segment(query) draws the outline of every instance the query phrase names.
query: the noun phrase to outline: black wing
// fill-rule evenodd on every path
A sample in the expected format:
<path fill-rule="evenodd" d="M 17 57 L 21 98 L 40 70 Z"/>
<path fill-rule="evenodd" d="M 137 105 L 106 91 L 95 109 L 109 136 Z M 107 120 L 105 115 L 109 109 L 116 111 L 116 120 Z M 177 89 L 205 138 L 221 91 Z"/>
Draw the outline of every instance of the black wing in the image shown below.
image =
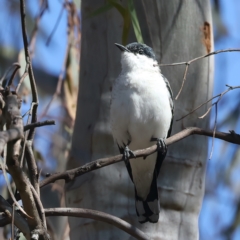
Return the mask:
<path fill-rule="evenodd" d="M 172 116 L 171 122 L 170 125 L 167 136 L 167 138 L 170 137 L 172 129 L 173 119 L 174 115 L 174 111 L 173 96 L 172 90 L 168 81 L 164 75 L 162 75 L 164 81 L 165 81 L 167 89 L 168 89 L 169 93 L 169 103 L 171 108 Z M 162 153 L 158 152 L 156 164 L 155 170 L 156 172 L 156 176 L 158 176 L 163 160 L 164 160 L 167 153 L 167 151 L 164 153 Z"/>

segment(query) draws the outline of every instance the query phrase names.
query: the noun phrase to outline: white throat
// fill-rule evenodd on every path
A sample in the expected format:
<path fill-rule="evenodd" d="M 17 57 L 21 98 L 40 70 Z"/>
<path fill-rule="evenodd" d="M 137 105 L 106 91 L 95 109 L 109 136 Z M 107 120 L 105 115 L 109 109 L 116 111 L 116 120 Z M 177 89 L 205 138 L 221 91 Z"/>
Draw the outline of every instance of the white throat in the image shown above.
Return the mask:
<path fill-rule="evenodd" d="M 136 54 L 128 52 L 123 52 L 122 55 L 121 59 L 122 69 L 123 72 L 128 71 L 134 70 L 135 71 L 139 69 L 153 71 L 160 71 L 159 67 L 153 65 L 159 64 L 157 62 L 157 61 L 144 55 Z"/>

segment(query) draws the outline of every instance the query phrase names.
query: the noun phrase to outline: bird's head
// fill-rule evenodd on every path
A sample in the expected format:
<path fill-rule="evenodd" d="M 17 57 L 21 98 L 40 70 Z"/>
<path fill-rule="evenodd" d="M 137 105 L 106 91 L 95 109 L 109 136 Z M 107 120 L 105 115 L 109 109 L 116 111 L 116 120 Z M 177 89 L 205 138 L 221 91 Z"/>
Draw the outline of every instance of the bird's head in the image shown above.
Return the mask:
<path fill-rule="evenodd" d="M 155 64 L 157 64 L 156 58 L 152 48 L 144 44 L 135 42 L 124 46 L 120 44 L 116 43 L 114 44 L 121 50 L 122 54 L 122 60 L 121 60 L 123 69 L 124 68 L 153 68 Z"/>

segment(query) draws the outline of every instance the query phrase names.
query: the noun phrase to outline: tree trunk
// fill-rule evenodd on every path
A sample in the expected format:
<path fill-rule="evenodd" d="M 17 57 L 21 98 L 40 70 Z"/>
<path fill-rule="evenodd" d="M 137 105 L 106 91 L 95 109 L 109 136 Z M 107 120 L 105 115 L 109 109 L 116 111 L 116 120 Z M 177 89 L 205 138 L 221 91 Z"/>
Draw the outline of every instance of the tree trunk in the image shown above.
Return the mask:
<path fill-rule="evenodd" d="M 124 219 L 148 234 L 153 239 L 176 240 L 199 239 L 198 218 L 204 193 L 207 152 L 207 138 L 200 136 L 192 136 L 169 147 L 168 155 L 163 164 L 158 180 L 159 193 L 161 206 L 160 219 L 157 224 L 146 223 L 142 225 L 138 223 L 135 208 L 134 188 L 126 169 L 124 163 L 118 163 L 84 175 L 67 185 L 66 202 L 68 206 L 87 208 L 103 211 Z M 117 10 L 112 9 L 106 13 L 90 18 L 85 17 L 104 4 L 105 1 L 93 0 L 82 0 L 82 38 L 80 86 L 76 123 L 73 136 L 71 155 L 68 168 L 76 167 L 99 158 L 118 154 L 118 149 L 112 138 L 109 123 L 110 96 L 112 83 L 120 71 L 120 54 L 114 45 L 115 42 L 121 43 L 121 37 L 123 26 L 123 19 Z M 180 0 L 158 1 L 148 0 L 150 1 L 134 1 L 145 43 L 153 48 L 160 63 L 169 63 L 186 61 L 204 54 L 212 50 L 212 28 L 210 4 L 209 0 L 200 0 L 184 1 Z M 206 58 L 190 65 L 186 83 L 179 98 L 175 103 L 175 120 L 205 101 L 212 95 L 213 62 L 210 58 Z M 86 219 L 70 219 L 71 239 L 130 239 L 129 235 L 118 229 L 108 224 Z M 162 72 L 168 79 L 171 85 L 175 96 L 179 90 L 182 82 L 185 66 L 162 67 Z M 174 121 L 173 134 L 188 126 L 208 127 L 208 119 L 198 120 L 198 114 L 194 113 L 188 117 L 178 122 Z M 128 43 L 136 41 L 131 28 Z M 121 0 L 121 4 L 127 3 Z"/>

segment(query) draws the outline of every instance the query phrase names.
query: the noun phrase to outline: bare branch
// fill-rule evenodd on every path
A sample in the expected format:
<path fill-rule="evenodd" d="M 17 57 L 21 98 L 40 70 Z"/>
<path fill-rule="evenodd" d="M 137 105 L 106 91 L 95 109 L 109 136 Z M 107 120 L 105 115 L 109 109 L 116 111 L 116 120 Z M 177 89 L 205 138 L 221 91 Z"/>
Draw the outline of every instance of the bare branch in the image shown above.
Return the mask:
<path fill-rule="evenodd" d="M 56 22 L 52 31 L 46 42 L 47 47 L 48 46 L 52 38 L 52 37 L 57 29 L 58 26 L 60 21 L 65 7 L 65 2 L 64 4 L 63 2 L 62 7 Z"/>
<path fill-rule="evenodd" d="M 35 25 L 31 35 L 31 40 L 29 46 L 31 57 L 32 57 L 34 52 L 36 40 L 37 32 L 38 32 L 38 28 L 40 20 L 44 13 L 47 8 L 48 10 L 48 0 L 44 0 L 40 2 L 42 3 L 41 4 L 39 13 L 35 21 Z"/>
<path fill-rule="evenodd" d="M 24 141 L 22 151 L 22 155 L 20 163 L 21 168 L 23 165 L 24 158 L 25 154 L 25 150 L 27 141 L 29 135 L 29 131 L 25 131 L 24 136 Z M 32 102 L 30 110 L 25 114 L 28 114 L 27 123 L 28 126 L 30 123 L 31 118 L 32 114 L 33 108 L 35 104 L 36 103 Z M 32 140 L 31 138 L 29 139 L 30 147 L 32 147 Z M 31 174 L 31 171 L 32 167 L 29 167 L 30 171 L 30 175 L 34 176 L 34 174 Z M 29 159 L 29 155 L 27 153 L 26 156 L 27 154 L 26 158 Z M 36 169 L 36 163 L 32 163 L 33 166 L 34 164 Z M 30 131 L 34 130 L 36 129 L 30 129 Z"/>
<path fill-rule="evenodd" d="M 28 215 L 20 205 L 17 201 L 12 190 L 11 186 L 9 182 L 8 177 L 6 173 L 5 166 L 5 162 L 3 163 L 0 159 L 0 163 L 1 169 L 3 173 L 4 178 L 7 186 L 7 188 L 12 199 L 14 203 L 19 209 L 23 214 L 26 217 L 30 218 L 32 217 Z"/>
<path fill-rule="evenodd" d="M 8 142 L 7 153 L 7 163 L 8 169 L 16 185 L 16 187 L 20 194 L 23 203 L 24 209 L 28 215 L 27 220 L 31 231 L 40 230 L 44 232 L 44 228 L 43 226 L 37 210 L 35 201 L 30 187 L 30 183 L 26 175 L 22 170 L 19 163 L 19 158 L 21 146 L 21 140 L 16 140 L 14 141 Z M 23 123 L 20 111 L 19 101 L 17 96 L 9 92 L 5 99 L 6 105 L 3 112 L 6 122 L 7 129 L 18 128 L 23 134 Z"/>
<path fill-rule="evenodd" d="M 181 87 L 176 97 L 175 96 L 176 101 L 180 95 L 181 92 L 185 83 L 188 70 L 190 64 L 186 63 L 186 66 L 183 79 Z"/>
<path fill-rule="evenodd" d="M 46 230 L 47 228 L 47 227 L 45 215 L 44 210 L 40 197 L 39 193 L 37 193 L 35 189 L 31 184 L 30 187 L 32 191 L 34 198 L 36 202 L 39 214 L 43 223 L 43 225 L 45 228 Z"/>
<path fill-rule="evenodd" d="M 212 142 L 211 150 L 209 159 L 213 158 L 212 157 L 214 146 L 214 141 L 216 133 L 217 122 L 218 110 L 217 106 L 218 106 L 216 103 L 215 108 L 215 112 L 216 110 L 215 114 L 214 129 L 213 131 Z"/>
<path fill-rule="evenodd" d="M 38 194 L 40 194 L 38 178 L 38 170 L 34 154 L 31 145 L 32 147 L 32 143 L 29 141 L 24 140 L 25 144 L 24 145 L 26 149 L 25 150 L 25 154 L 26 160 L 28 167 L 30 181 L 32 185 Z"/>
<path fill-rule="evenodd" d="M 235 86 L 225 85 L 229 88 L 228 89 L 221 93 L 213 97 L 205 102 L 201 104 L 197 107 L 191 111 L 187 114 L 176 120 L 177 121 L 179 121 L 183 119 L 199 109 L 200 108 L 214 99 L 218 97 L 218 100 L 216 102 L 212 103 L 211 107 L 210 107 L 204 115 L 198 118 L 202 118 L 205 117 L 213 106 L 218 104 L 222 97 L 227 93 L 232 90 L 240 88 L 240 86 Z"/>
<path fill-rule="evenodd" d="M 15 217 L 14 219 L 15 215 L 15 204 L 13 204 L 12 218 L 11 225 L 11 236 L 13 240 L 15 238 L 14 233 L 14 221 Z"/>
<path fill-rule="evenodd" d="M 20 87 L 25 78 L 27 77 L 29 69 L 29 63 L 27 63 L 25 69 L 25 70 L 19 81 L 19 82 L 15 90 L 16 93 L 18 93 Z"/>
<path fill-rule="evenodd" d="M 62 84 L 64 79 L 64 75 L 66 67 L 68 57 L 70 48 L 70 31 L 68 31 L 67 42 L 67 46 L 64 58 L 62 65 L 60 74 L 59 75 L 57 84 L 55 92 L 51 99 L 44 110 L 40 117 L 40 119 L 45 116 L 50 108 L 50 107 L 56 98 L 61 94 Z M 65 4 L 64 2 L 59 18 L 61 16 L 63 9 L 64 11 Z M 48 40 L 47 43 L 48 45 Z M 51 39 L 50 37 L 49 39 Z M 50 36 L 51 38 L 51 35 Z"/>
<path fill-rule="evenodd" d="M 0 155 L 3 152 L 4 148 L 7 143 L 8 142 L 19 139 L 23 138 L 23 134 L 22 131 L 17 128 L 13 128 L 11 129 L 10 129 L 6 131 L 1 131 L 0 134 Z"/>
<path fill-rule="evenodd" d="M 28 240 L 30 237 L 30 230 L 27 222 L 25 218 L 20 215 L 15 209 L 14 212 L 14 225 L 22 231 L 27 238 Z M 5 215 L 9 220 L 10 221 L 5 221 L 6 224 L 10 224 L 11 222 L 12 217 L 13 213 L 13 209 L 11 205 L 0 195 L 0 211 L 4 212 L 8 211 L 10 213 Z M 2 228 L 3 226 L 4 225 L 0 225 Z"/>
<path fill-rule="evenodd" d="M 223 50 L 218 50 L 199 57 L 197 57 L 187 62 L 183 62 L 168 64 L 159 64 L 157 65 L 161 67 L 164 66 L 173 66 L 186 65 L 186 67 L 181 87 L 175 99 L 177 100 L 180 95 L 184 85 L 186 78 L 186 77 L 188 70 L 189 65 L 194 62 L 207 57 L 221 53 L 230 52 L 240 52 L 240 49 L 225 49 Z"/>
<path fill-rule="evenodd" d="M 123 220 L 119 218 L 109 214 L 102 212 L 94 210 L 89 209 L 73 208 L 48 208 L 50 209 L 45 209 L 45 212 L 46 216 L 64 216 L 75 217 L 88 218 L 108 223 L 126 232 L 137 239 L 142 240 L 150 240 L 150 237 L 148 236 L 143 232 L 134 226 Z"/>
<path fill-rule="evenodd" d="M 51 125 L 55 125 L 55 121 L 53 120 L 45 120 L 47 121 L 32 123 L 33 124 L 29 124 L 25 126 L 24 127 L 24 131 L 26 131 L 32 128 L 43 127 L 41 126 Z"/>
<path fill-rule="evenodd" d="M 29 64 L 28 72 L 29 76 L 32 94 L 32 102 L 35 103 L 31 105 L 33 105 L 32 112 L 32 121 L 30 122 L 34 123 L 37 122 L 37 117 L 38 99 L 38 95 L 36 86 L 36 82 L 34 76 L 32 67 L 31 60 L 28 47 L 28 43 L 26 30 L 25 17 L 26 13 L 25 12 L 25 2 L 24 0 L 20 0 L 20 11 L 21 17 L 22 31 L 23 39 L 25 54 L 26 64 Z M 33 139 L 34 133 L 34 129 L 31 129 L 28 137 L 29 139 Z"/>
<path fill-rule="evenodd" d="M 56 173 L 51 175 L 45 179 L 40 182 L 40 188 L 48 184 L 55 182 L 56 180 L 63 179 L 66 181 L 71 181 L 76 178 L 86 173 L 106 166 L 119 162 L 123 161 L 123 155 L 119 155 L 111 157 L 99 159 L 86 164 L 80 167 L 73 169 L 60 173 Z M 195 127 L 190 127 L 172 136 L 165 141 L 166 145 L 170 145 L 183 139 L 191 135 L 202 135 L 212 137 L 213 135 L 213 131 L 203 129 Z M 222 140 L 232 143 L 240 145 L 240 135 L 236 134 L 219 132 L 215 132 L 215 137 Z M 136 158 L 141 157 L 146 157 L 151 154 L 157 151 L 157 144 L 145 149 L 133 151 Z M 132 158 L 134 157 L 129 157 Z"/>
<path fill-rule="evenodd" d="M 13 72 L 10 77 L 9 80 L 7 80 L 3 87 L 5 88 L 10 86 L 11 85 L 14 78 L 16 74 L 16 73 L 21 67 L 19 63 L 13 63 L 12 67 L 13 65 L 15 67 Z"/>
<path fill-rule="evenodd" d="M 9 67 L 5 72 L 3 76 L 0 80 L 0 84 L 2 84 L 3 81 L 6 77 L 13 67 L 15 67 L 15 68 L 19 66 L 20 67 L 19 63 L 13 63 L 12 66 Z"/>

